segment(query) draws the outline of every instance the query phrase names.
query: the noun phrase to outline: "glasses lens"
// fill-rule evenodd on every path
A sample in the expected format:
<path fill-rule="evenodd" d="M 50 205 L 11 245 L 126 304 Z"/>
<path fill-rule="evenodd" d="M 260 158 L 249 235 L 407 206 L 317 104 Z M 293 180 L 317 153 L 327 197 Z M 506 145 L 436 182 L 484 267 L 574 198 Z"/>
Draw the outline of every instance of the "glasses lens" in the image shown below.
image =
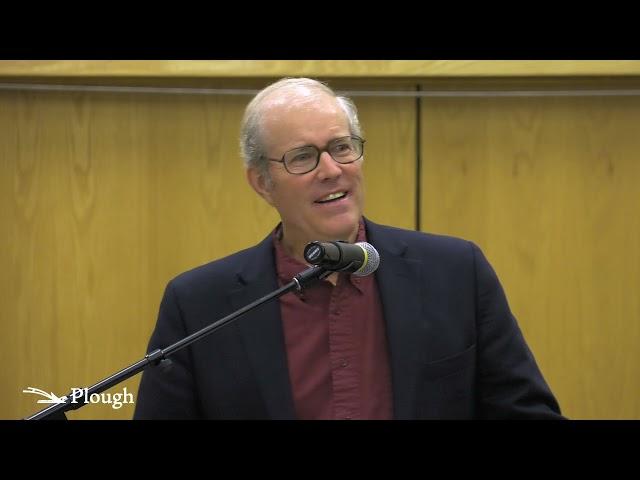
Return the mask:
<path fill-rule="evenodd" d="M 362 156 L 363 146 L 362 140 L 356 137 L 345 137 L 334 140 L 329 147 L 328 150 L 331 156 L 339 163 L 348 163 L 356 161 Z"/>
<path fill-rule="evenodd" d="M 302 174 L 307 173 L 315 169 L 319 162 L 320 151 L 315 147 L 311 146 L 304 146 L 285 153 L 283 160 L 287 171 L 293 174 Z M 339 163 L 352 163 L 362 157 L 363 151 L 363 140 L 357 137 L 348 136 L 333 140 L 328 146 L 326 150 L 335 161 Z"/>
<path fill-rule="evenodd" d="M 286 153 L 284 157 L 285 166 L 290 173 L 295 173 L 297 174 L 306 173 L 314 169 L 318 161 L 318 151 L 313 147 L 304 147 L 292 150 Z"/>

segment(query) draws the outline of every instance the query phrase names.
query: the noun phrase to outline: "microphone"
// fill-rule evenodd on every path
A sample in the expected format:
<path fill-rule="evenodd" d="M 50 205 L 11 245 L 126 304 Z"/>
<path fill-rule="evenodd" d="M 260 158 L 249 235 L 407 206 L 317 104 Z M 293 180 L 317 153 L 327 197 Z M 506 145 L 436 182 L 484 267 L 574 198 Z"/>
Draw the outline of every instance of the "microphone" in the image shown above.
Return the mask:
<path fill-rule="evenodd" d="M 380 262 L 380 257 L 378 252 L 371 244 L 364 242 L 358 242 L 354 244 L 342 241 L 323 242 L 315 241 L 306 245 L 304 252 L 304 257 L 309 264 L 320 266 L 329 271 L 336 271 L 348 273 L 352 273 L 357 276 L 366 276 L 376 271 Z"/>

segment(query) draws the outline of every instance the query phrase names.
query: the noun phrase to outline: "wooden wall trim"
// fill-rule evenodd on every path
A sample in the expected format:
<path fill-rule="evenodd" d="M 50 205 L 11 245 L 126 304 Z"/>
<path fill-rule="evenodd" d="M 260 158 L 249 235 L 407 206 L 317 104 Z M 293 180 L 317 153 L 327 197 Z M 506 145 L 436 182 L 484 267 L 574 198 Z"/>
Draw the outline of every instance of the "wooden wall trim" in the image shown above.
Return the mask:
<path fill-rule="evenodd" d="M 8 78 L 15 77 L 139 77 L 204 78 L 308 76 L 332 78 L 438 78 L 499 77 L 640 76 L 640 61 L 598 60 L 489 60 L 329 60 L 217 60 L 213 61 L 191 60 L 150 60 L 146 61 L 130 60 L 89 61 L 81 60 L 2 60 L 0 64 L 0 77 Z"/>

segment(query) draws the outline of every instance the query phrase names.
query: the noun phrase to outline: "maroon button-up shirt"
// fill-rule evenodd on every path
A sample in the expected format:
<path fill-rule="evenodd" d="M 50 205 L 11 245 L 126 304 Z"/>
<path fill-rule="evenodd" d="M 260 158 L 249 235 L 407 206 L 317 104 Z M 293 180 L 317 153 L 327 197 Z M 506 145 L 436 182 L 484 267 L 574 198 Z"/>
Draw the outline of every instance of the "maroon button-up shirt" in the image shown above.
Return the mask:
<path fill-rule="evenodd" d="M 393 419 L 390 366 L 385 324 L 375 276 L 357 277 L 350 274 L 340 273 L 335 287 L 326 278 L 301 293 L 290 293 L 279 298 L 294 403 L 298 419 Z M 274 232 L 274 240 L 278 278 L 281 285 L 289 283 L 294 276 L 309 267 L 286 253 L 280 241 L 281 229 L 279 225 Z M 366 241 L 365 225 L 361 219 L 356 241 Z"/>

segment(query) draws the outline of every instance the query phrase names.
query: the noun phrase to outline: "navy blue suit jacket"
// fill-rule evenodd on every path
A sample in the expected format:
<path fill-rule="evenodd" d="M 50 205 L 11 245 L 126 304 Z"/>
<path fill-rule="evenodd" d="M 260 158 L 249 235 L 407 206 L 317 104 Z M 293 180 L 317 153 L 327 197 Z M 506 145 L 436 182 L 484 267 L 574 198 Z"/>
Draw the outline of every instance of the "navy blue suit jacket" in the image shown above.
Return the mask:
<path fill-rule="evenodd" d="M 394 417 L 399 419 L 561 418 L 559 408 L 532 355 L 510 310 L 496 275 L 478 247 L 464 240 L 383 226 L 365 220 L 368 241 L 379 251 L 381 260 L 376 276 L 383 306 L 391 363 Z M 136 404 L 134 419 L 165 418 L 198 419 L 295 419 L 279 303 L 272 300 L 171 357 L 172 365 L 166 369 L 150 367 L 143 373 Z M 271 234 L 256 246 L 179 275 L 168 284 L 160 308 L 158 321 L 149 344 L 149 351 L 167 346 L 278 288 L 272 240 Z"/>

